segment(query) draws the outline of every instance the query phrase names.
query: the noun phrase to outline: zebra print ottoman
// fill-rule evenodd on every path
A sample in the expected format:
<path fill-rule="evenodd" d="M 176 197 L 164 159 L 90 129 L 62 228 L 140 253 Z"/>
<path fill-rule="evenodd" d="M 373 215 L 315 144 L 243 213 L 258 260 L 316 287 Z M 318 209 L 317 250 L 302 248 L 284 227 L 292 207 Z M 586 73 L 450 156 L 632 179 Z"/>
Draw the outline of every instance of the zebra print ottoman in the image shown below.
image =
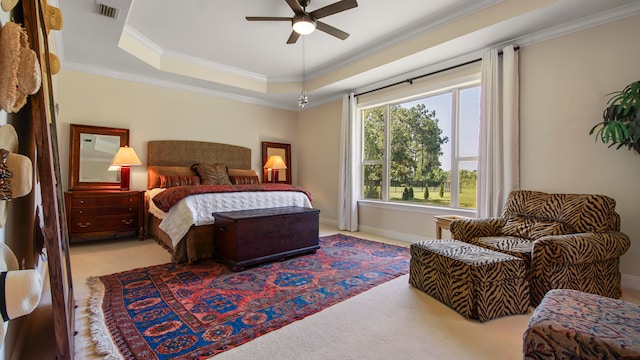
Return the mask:
<path fill-rule="evenodd" d="M 456 240 L 447 239 L 443 240 L 428 240 L 415 242 L 410 245 L 410 284 L 440 301 L 467 318 L 476 319 L 482 322 L 503 316 L 527 313 L 529 305 L 529 290 L 524 262 L 519 258 Z"/>

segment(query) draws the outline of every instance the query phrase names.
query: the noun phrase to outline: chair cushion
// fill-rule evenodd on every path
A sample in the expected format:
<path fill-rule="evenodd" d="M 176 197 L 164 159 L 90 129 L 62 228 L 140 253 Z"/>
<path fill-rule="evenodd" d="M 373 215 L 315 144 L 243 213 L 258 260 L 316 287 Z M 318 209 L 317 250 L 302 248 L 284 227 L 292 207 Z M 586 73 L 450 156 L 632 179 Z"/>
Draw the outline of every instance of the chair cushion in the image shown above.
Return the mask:
<path fill-rule="evenodd" d="M 514 214 L 508 218 L 504 226 L 502 227 L 501 232 L 503 235 L 521 238 L 529 238 L 531 230 L 532 230 L 535 224 L 534 220 L 531 219 L 520 214 Z"/>
<path fill-rule="evenodd" d="M 472 239 L 473 244 L 492 250 L 508 254 L 519 258 L 523 259 L 528 269 L 531 262 L 531 257 L 533 246 L 533 241 L 524 238 L 509 236 L 499 236 L 497 237 L 480 237 Z"/>
<path fill-rule="evenodd" d="M 570 234 L 576 232 L 570 226 L 564 223 L 556 221 L 536 221 L 531 228 L 527 237 L 528 239 L 535 240 L 546 236 Z"/>

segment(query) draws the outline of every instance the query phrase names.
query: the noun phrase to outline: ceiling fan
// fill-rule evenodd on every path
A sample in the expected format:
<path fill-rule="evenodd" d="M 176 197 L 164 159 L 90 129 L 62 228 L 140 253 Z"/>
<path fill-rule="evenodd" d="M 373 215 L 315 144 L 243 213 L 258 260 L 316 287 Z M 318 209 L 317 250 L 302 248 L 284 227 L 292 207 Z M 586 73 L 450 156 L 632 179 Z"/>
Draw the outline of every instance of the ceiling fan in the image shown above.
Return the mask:
<path fill-rule="evenodd" d="M 318 19 L 357 7 L 358 5 L 356 0 L 343 0 L 309 12 L 306 11 L 306 7 L 310 4 L 311 0 L 285 0 L 294 13 L 294 17 L 245 17 L 249 21 L 291 21 L 293 30 L 286 44 L 291 44 L 295 43 L 301 35 L 309 34 L 317 29 L 345 41 L 349 34 L 332 26 L 318 20 Z"/>

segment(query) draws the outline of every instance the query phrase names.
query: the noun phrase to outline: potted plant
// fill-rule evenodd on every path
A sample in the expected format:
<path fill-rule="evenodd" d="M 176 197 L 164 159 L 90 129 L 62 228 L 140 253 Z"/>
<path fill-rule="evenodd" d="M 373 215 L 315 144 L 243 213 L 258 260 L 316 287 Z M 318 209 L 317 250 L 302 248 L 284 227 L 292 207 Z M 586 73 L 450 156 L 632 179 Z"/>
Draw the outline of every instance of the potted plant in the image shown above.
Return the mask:
<path fill-rule="evenodd" d="M 590 130 L 589 135 L 596 135 L 596 143 L 599 139 L 610 147 L 617 145 L 616 150 L 625 147 L 629 150 L 633 150 L 640 155 L 640 81 L 635 81 L 628 85 L 622 90 L 611 93 L 612 97 L 608 100 L 607 105 L 603 112 L 603 121 L 597 124 Z"/>

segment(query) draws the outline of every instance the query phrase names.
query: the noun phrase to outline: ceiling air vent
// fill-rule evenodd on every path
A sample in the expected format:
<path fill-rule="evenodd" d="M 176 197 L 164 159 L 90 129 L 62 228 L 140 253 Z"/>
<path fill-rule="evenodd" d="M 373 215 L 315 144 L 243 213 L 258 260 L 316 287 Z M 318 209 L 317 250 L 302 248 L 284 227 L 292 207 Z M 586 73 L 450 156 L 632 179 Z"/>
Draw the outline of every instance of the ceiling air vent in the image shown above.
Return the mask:
<path fill-rule="evenodd" d="M 96 2 L 96 12 L 101 15 L 107 17 L 114 19 L 116 19 L 119 11 L 118 9 L 101 3 Z"/>

